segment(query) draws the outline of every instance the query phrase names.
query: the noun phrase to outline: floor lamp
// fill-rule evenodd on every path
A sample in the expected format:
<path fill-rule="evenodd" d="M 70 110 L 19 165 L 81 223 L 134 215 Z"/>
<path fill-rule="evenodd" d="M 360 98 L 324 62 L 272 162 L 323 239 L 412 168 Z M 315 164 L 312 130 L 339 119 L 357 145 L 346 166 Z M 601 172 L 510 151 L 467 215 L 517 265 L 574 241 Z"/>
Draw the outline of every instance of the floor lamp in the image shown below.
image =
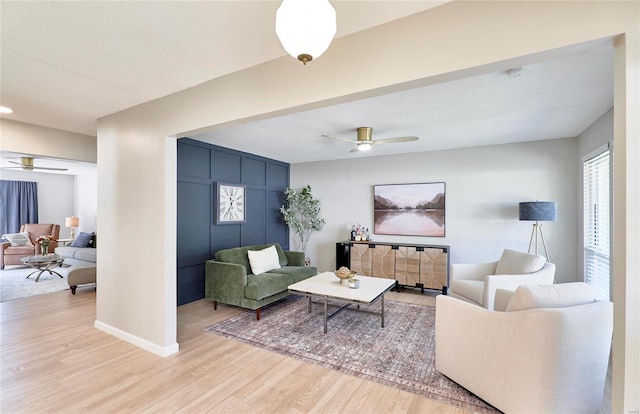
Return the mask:
<path fill-rule="evenodd" d="M 556 202 L 548 201 L 537 201 L 533 202 L 519 202 L 519 221 L 536 221 L 533 225 L 528 252 L 531 252 L 535 237 L 535 253 L 538 254 L 538 235 L 541 239 L 547 261 L 549 261 L 549 257 L 545 241 L 542 230 L 542 225 L 538 222 L 545 221 L 556 221 L 557 211 Z"/>

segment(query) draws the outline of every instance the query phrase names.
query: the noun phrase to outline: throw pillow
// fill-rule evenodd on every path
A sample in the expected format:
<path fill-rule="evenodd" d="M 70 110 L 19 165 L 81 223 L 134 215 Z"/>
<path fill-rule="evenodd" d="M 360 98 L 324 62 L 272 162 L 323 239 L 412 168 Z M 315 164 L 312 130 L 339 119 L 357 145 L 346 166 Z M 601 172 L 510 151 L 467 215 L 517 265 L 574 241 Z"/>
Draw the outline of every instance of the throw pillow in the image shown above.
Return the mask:
<path fill-rule="evenodd" d="M 505 249 L 496 267 L 495 275 L 508 275 L 527 274 L 537 272 L 543 267 L 546 262 L 546 258 L 540 255 L 527 253 L 508 249 Z"/>
<path fill-rule="evenodd" d="M 518 287 L 511 298 L 506 308 L 506 312 L 525 310 L 537 308 L 557 308 L 574 306 L 596 302 L 596 291 L 591 285 L 580 282 L 573 283 L 569 283 L 549 285 L 523 285 Z"/>
<path fill-rule="evenodd" d="M 262 250 L 254 251 L 251 250 L 247 251 L 249 261 L 251 268 L 253 274 L 258 275 L 280 267 L 278 254 L 275 246 L 271 246 Z"/>
<path fill-rule="evenodd" d="M 22 232 L 24 233 L 4 234 L 2 237 L 10 242 L 12 247 L 27 246 L 33 246 L 33 245 L 29 237 L 29 232 Z"/>
<path fill-rule="evenodd" d="M 84 248 L 88 247 L 91 242 L 93 238 L 93 234 L 84 232 L 81 232 L 77 237 L 70 245 L 70 247 L 73 247 Z"/>

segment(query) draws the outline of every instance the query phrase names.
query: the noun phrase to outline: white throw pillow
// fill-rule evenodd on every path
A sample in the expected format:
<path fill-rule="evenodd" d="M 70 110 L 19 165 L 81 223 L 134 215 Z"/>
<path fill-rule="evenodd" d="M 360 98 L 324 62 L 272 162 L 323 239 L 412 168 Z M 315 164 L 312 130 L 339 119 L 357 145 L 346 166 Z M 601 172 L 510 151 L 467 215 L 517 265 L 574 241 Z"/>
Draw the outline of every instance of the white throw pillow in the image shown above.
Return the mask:
<path fill-rule="evenodd" d="M 24 233 L 4 234 L 2 237 L 10 242 L 12 247 L 27 246 L 33 246 L 33 245 L 29 237 L 29 232 L 22 232 Z"/>
<path fill-rule="evenodd" d="M 527 274 L 539 271 L 544 265 L 546 261 L 545 257 L 540 255 L 527 253 L 508 249 L 505 249 L 496 267 L 495 275 L 510 275 Z"/>
<path fill-rule="evenodd" d="M 258 275 L 280 267 L 278 254 L 275 246 L 271 246 L 262 250 L 254 251 L 251 250 L 247 251 L 250 265 L 253 274 Z"/>
<path fill-rule="evenodd" d="M 574 306 L 596 302 L 596 290 L 590 285 L 579 281 L 574 283 L 569 283 L 549 285 L 523 285 L 518 287 L 511 298 L 506 308 L 506 312 L 540 308 L 557 308 Z"/>

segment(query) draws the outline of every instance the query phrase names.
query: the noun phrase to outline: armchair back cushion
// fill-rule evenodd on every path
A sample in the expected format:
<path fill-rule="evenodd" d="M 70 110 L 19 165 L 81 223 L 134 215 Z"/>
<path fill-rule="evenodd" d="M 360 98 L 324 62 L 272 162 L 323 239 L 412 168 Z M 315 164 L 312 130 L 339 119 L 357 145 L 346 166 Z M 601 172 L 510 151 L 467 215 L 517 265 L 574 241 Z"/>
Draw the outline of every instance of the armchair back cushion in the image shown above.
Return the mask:
<path fill-rule="evenodd" d="M 21 226 L 20 232 L 28 232 L 31 241 L 34 246 L 36 243 L 36 239 L 42 236 L 51 235 L 52 239 L 50 243 L 50 250 L 54 251 L 53 250 L 57 245 L 57 239 L 59 238 L 59 234 L 60 226 L 55 224 L 50 224 L 28 223 Z"/>
<path fill-rule="evenodd" d="M 581 305 L 595 302 L 597 299 L 595 290 L 591 285 L 584 283 L 578 282 L 576 283 L 569 283 L 549 285 L 527 285 L 519 286 L 513 294 L 506 308 L 506 312 L 525 310 L 539 308 L 561 308 Z"/>
<path fill-rule="evenodd" d="M 534 273 L 542 269 L 546 261 L 546 258 L 540 255 L 521 252 L 509 249 L 504 249 L 501 257 L 497 264 L 495 274 L 498 275 L 514 275 Z"/>

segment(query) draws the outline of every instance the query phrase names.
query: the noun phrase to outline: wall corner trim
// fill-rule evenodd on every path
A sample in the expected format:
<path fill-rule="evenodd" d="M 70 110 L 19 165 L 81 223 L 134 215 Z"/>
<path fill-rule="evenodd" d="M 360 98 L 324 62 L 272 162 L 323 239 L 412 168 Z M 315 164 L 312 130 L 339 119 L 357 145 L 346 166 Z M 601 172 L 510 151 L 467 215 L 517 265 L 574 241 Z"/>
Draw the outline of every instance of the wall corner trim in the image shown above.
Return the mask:
<path fill-rule="evenodd" d="M 130 343 L 149 352 L 153 353 L 162 357 L 166 357 L 176 353 L 179 351 L 179 344 L 176 342 L 170 345 L 163 347 L 119 329 L 100 321 L 96 320 L 94 324 L 95 328 L 105 332 L 120 339 Z"/>

